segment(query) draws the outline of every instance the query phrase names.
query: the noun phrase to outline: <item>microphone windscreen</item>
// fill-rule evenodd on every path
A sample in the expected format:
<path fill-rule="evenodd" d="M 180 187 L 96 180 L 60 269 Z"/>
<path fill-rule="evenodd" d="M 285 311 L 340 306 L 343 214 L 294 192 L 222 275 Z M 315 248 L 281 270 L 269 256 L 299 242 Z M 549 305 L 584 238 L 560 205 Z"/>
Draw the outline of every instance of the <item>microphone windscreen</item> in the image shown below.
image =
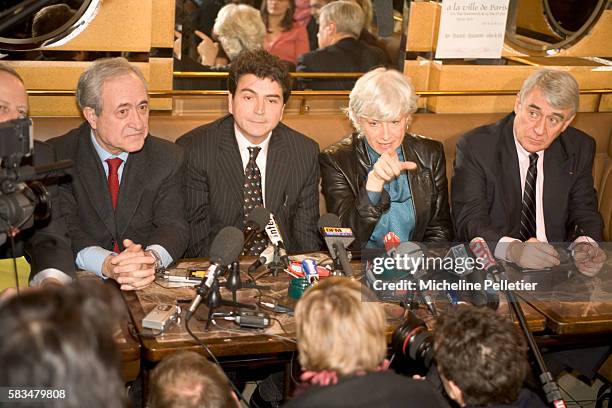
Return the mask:
<path fill-rule="evenodd" d="M 257 228 L 257 232 L 263 231 L 270 220 L 270 211 L 263 207 L 255 207 L 248 216 L 246 220 L 247 224 L 250 223 L 254 224 Z"/>
<path fill-rule="evenodd" d="M 211 245 L 210 254 L 210 262 L 222 265 L 228 265 L 236 260 L 242 251 L 244 240 L 244 234 L 238 229 L 231 226 L 227 226 L 220 231 L 214 239 Z"/>
<path fill-rule="evenodd" d="M 326 227 L 339 228 L 341 228 L 341 224 L 340 220 L 338 216 L 332 213 L 327 213 L 320 217 L 319 221 L 318 222 L 318 226 L 319 230 Z"/>

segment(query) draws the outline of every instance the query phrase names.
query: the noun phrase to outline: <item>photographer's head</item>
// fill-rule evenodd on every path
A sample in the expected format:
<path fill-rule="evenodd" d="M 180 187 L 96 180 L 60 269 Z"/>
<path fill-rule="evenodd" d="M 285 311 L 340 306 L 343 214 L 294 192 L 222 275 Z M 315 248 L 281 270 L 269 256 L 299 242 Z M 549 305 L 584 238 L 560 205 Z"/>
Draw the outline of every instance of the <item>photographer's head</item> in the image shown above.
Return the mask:
<path fill-rule="evenodd" d="M 123 58 L 97 59 L 81 76 L 78 83 L 76 97 L 84 117 L 92 128 L 97 142 L 107 151 L 112 154 L 119 154 L 123 152 L 133 153 L 142 149 L 148 130 L 149 106 L 146 80 L 140 70 Z"/>
<path fill-rule="evenodd" d="M 104 285 L 95 280 L 86 280 L 73 285 L 25 292 L 10 299 L 0 307 L 0 325 L 2 332 L 0 339 L 0 384 L 10 387 L 52 388 L 65 391 L 65 399 L 52 399 L 40 406 L 89 407 L 122 407 L 125 402 L 125 388 L 121 378 L 119 353 L 113 335 L 120 314 L 125 310 L 119 298 Z"/>
<path fill-rule="evenodd" d="M 437 366 L 444 386 L 449 396 L 462 406 L 484 406 L 496 404 L 509 404 L 517 399 L 527 372 L 528 366 L 525 342 L 510 319 L 487 308 L 478 308 L 463 305 L 449 309 L 447 313 L 438 317 L 434 338 Z"/>
<path fill-rule="evenodd" d="M 11 67 L 5 64 L 0 63 L 0 123 L 26 116 L 28 115 L 28 102 L 27 93 L 22 79 L 18 73 Z"/>
<path fill-rule="evenodd" d="M 386 318 L 381 304 L 375 301 L 376 297 L 358 282 L 350 279 L 335 277 L 330 277 L 311 287 L 298 302 L 295 313 L 300 364 L 307 371 L 333 371 L 342 376 L 367 371 L 376 371 L 383 361 L 386 353 Z"/>
<path fill-rule="evenodd" d="M 153 408 L 169 408 L 173 407 L 188 408 L 234 408 L 240 406 L 232 391 L 227 378 L 219 366 L 209 361 L 203 356 L 191 351 L 180 351 L 166 357 L 160 362 L 151 375 L 149 400 L 148 407 Z"/>

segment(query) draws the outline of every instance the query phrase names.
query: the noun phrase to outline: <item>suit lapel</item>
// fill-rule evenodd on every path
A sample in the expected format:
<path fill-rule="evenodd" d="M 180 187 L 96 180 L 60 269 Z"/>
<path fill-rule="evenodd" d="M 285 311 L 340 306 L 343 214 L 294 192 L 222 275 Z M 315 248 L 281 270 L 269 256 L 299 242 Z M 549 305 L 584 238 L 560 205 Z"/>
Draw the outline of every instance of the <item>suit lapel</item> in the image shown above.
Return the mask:
<path fill-rule="evenodd" d="M 285 185 L 290 176 L 287 172 L 289 168 L 289 147 L 287 139 L 279 125 L 272 133 L 268 148 L 268 153 L 266 161 L 266 179 L 265 206 L 273 213 L 277 213 L 280 207 L 284 202 Z"/>
<path fill-rule="evenodd" d="M 518 235 L 518 229 L 520 229 L 521 221 L 522 195 L 518 159 L 513 132 L 513 120 L 509 120 L 501 126 L 503 126 L 501 134 L 501 142 L 498 151 L 498 162 L 500 167 L 498 172 L 501 176 L 501 181 L 503 201 L 502 204 L 506 211 L 504 211 L 508 218 L 506 225 L 512 226 L 510 236 Z M 516 234 L 514 234 L 514 229 L 517 229 Z"/>
<path fill-rule="evenodd" d="M 218 146 L 219 154 L 217 160 L 217 166 L 220 171 L 220 176 L 226 179 L 225 185 L 229 193 L 230 198 L 227 202 L 240 203 L 240 211 L 242 211 L 244 175 L 244 170 L 241 157 L 235 137 L 234 126 L 234 122 L 233 118 L 229 118 L 229 120 L 223 121 L 220 127 L 220 132 Z"/>
<path fill-rule="evenodd" d="M 549 241 L 557 241 L 565 239 L 566 237 L 556 236 L 553 226 L 559 224 L 559 221 L 565 219 L 564 207 L 557 204 L 560 200 L 567 200 L 567 189 L 570 184 L 569 180 L 572 176 L 572 171 L 571 166 L 574 158 L 573 154 L 569 156 L 558 138 L 544 153 L 544 161 L 543 206 L 544 220 L 546 228 L 546 234 Z"/>
<path fill-rule="evenodd" d="M 100 219 L 111 235 L 116 236 L 115 220 L 109 192 L 107 179 L 99 157 L 95 150 L 90 138 L 90 129 L 88 125 L 83 125 L 83 130 L 79 136 L 78 149 L 78 156 L 76 168 L 82 182 L 83 188 L 87 193 L 92 205 Z"/>
<path fill-rule="evenodd" d="M 118 233 L 118 237 L 123 236 L 130 222 L 133 218 L 140 203 L 141 198 L 147 183 L 147 170 L 149 163 L 147 146 L 145 141 L 145 145 L 141 151 L 129 154 L 127 161 L 124 165 L 120 186 L 117 207 L 115 213 L 116 225 Z"/>

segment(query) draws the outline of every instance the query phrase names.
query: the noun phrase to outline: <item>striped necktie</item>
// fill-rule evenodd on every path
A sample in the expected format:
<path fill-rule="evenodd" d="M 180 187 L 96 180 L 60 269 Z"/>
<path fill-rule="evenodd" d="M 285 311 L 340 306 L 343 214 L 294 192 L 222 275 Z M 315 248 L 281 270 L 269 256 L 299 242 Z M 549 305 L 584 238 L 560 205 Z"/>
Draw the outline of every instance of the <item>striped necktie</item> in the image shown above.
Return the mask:
<path fill-rule="evenodd" d="M 529 156 L 530 163 L 526 177 L 522 201 L 522 203 L 520 237 L 521 240 L 525 241 L 531 238 L 536 238 L 536 191 L 537 169 L 538 153 L 531 153 Z"/>

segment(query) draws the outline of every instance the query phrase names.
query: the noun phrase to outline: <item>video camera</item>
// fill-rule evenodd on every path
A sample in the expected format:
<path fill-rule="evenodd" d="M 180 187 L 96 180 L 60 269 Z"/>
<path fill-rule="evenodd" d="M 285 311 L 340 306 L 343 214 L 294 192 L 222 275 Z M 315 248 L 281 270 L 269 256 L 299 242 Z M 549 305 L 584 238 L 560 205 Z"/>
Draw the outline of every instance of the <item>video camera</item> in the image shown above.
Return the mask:
<path fill-rule="evenodd" d="M 49 193 L 43 184 L 38 180 L 44 178 L 47 173 L 72 167 L 71 161 L 67 160 L 36 167 L 29 165 L 22 165 L 23 159 L 31 157 L 34 145 L 32 133 L 32 121 L 28 118 L 21 118 L 1 123 L 0 125 L 0 245 L 5 242 L 7 234 L 15 235 L 21 230 L 27 229 L 33 226 L 35 221 L 43 220 L 49 217 L 51 213 L 51 202 Z"/>

